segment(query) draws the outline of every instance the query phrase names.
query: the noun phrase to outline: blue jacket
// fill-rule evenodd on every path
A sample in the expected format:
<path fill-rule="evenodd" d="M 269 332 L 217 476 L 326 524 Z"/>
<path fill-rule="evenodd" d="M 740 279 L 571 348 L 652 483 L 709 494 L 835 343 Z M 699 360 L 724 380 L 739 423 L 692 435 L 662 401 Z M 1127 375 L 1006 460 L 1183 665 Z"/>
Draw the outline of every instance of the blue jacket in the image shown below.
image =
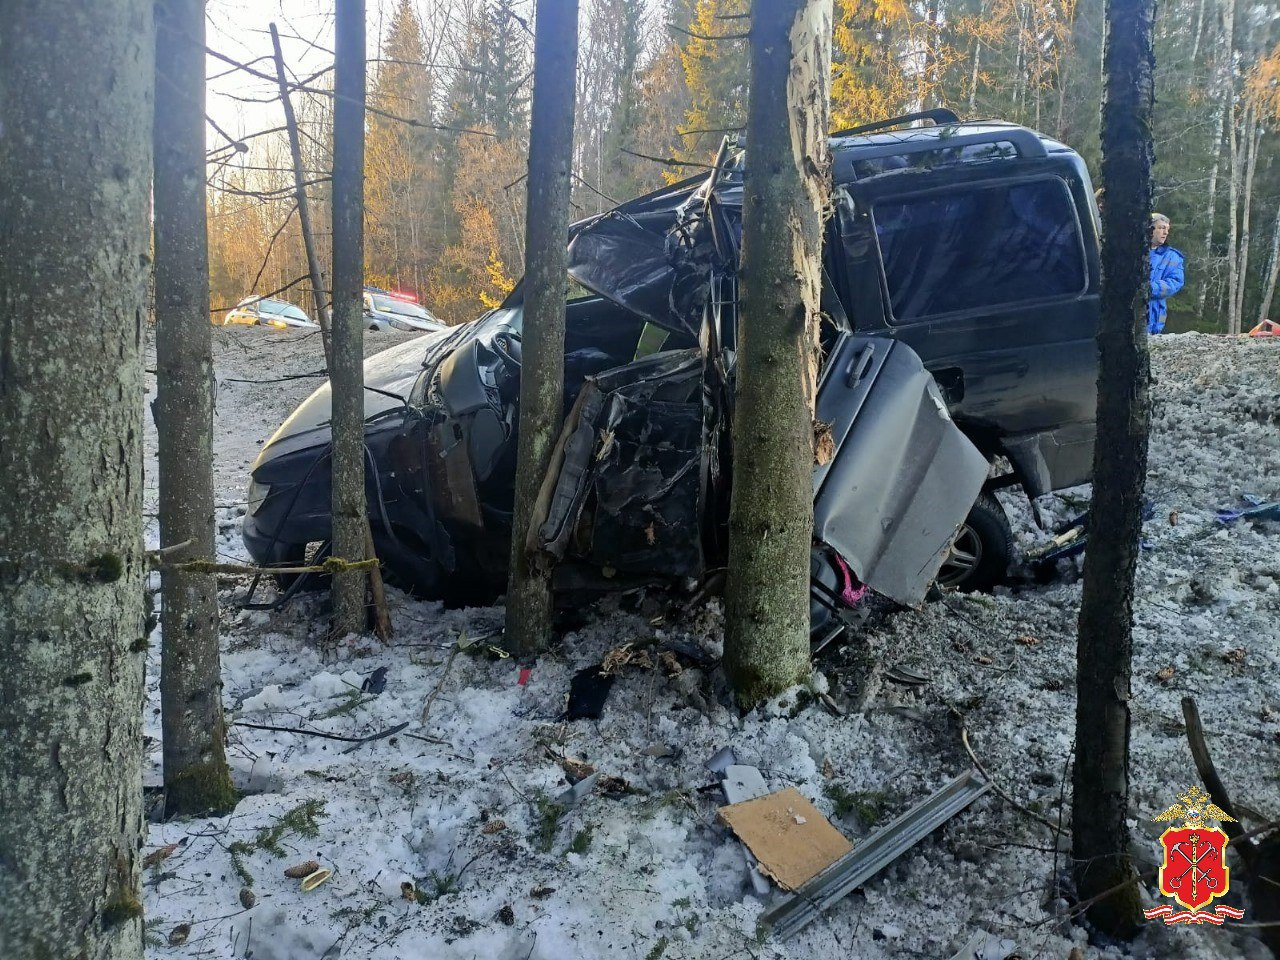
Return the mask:
<path fill-rule="evenodd" d="M 1167 314 L 1166 299 L 1180 291 L 1185 283 L 1184 266 L 1185 259 L 1183 254 L 1175 248 L 1165 245 L 1149 250 L 1150 282 L 1148 328 L 1149 334 L 1157 334 L 1163 331 Z"/>

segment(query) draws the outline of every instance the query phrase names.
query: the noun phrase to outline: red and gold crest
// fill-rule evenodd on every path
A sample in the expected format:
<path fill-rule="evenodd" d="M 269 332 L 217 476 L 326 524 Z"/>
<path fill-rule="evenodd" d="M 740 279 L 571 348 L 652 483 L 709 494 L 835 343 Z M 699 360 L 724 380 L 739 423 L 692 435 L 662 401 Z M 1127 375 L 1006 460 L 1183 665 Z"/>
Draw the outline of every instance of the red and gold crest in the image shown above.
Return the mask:
<path fill-rule="evenodd" d="M 1180 912 L 1168 904 L 1144 911 L 1148 919 L 1162 918 L 1167 923 L 1209 923 L 1220 925 L 1227 919 L 1243 918 L 1243 910 L 1221 905 L 1211 910 L 1206 909 L 1214 899 L 1228 893 L 1231 873 L 1225 862 L 1228 837 L 1221 829 L 1207 825 L 1209 820 L 1235 822 L 1232 818 L 1219 808 L 1196 786 L 1179 797 L 1179 802 L 1154 819 L 1158 821 L 1185 821 L 1181 827 L 1169 827 L 1161 837 L 1164 857 L 1159 876 L 1161 894 L 1171 898 L 1184 909 Z"/>

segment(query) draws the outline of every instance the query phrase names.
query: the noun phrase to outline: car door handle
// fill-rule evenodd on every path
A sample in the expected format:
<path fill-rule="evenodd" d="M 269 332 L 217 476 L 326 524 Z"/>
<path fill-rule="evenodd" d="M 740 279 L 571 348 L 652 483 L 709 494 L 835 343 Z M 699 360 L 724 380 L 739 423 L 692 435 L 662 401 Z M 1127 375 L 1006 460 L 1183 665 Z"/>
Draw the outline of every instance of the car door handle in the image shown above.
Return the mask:
<path fill-rule="evenodd" d="M 865 375 L 874 357 L 874 348 L 869 344 L 861 349 L 850 361 L 846 369 L 846 386 L 852 387 L 858 384 Z"/>

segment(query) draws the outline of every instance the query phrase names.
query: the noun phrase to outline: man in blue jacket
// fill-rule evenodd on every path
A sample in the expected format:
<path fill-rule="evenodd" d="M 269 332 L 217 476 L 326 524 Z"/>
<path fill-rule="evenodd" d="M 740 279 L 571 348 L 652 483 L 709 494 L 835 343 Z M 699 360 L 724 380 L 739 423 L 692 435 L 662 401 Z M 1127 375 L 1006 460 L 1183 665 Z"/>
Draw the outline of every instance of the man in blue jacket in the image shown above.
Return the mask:
<path fill-rule="evenodd" d="M 1185 283 L 1184 265 L 1185 259 L 1181 252 L 1167 244 L 1171 224 L 1169 218 L 1159 213 L 1151 213 L 1151 234 L 1149 255 L 1150 269 L 1150 286 L 1148 324 L 1149 334 L 1158 334 L 1164 329 L 1167 313 L 1167 298 L 1179 292 Z"/>

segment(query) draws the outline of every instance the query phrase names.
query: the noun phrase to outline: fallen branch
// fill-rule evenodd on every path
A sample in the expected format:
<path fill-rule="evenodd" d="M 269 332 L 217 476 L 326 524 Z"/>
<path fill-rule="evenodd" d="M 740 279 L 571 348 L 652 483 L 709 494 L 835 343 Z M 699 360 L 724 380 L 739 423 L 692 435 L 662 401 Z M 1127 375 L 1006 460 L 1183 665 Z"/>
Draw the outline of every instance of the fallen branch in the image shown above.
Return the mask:
<path fill-rule="evenodd" d="M 472 645 L 472 641 L 464 637 L 460 637 L 455 643 L 445 663 L 439 683 L 428 696 L 424 704 L 421 716 L 421 723 L 425 728 L 431 707 L 441 691 L 450 669 L 458 653 Z"/>
<path fill-rule="evenodd" d="M 258 724 L 236 719 L 232 725 L 251 729 L 311 736 L 356 744 L 361 744 L 389 737 L 407 728 L 409 720 L 378 733 L 360 737 L 354 737 L 303 728 Z"/>
<path fill-rule="evenodd" d="M 155 568 L 197 573 L 228 575 L 268 575 L 291 574 L 331 574 L 376 567 L 380 564 L 376 558 L 357 561 L 350 561 L 330 556 L 322 564 L 316 565 L 270 567 L 260 567 L 244 564 L 217 563 L 208 561 L 199 560 L 173 564 L 159 564 Z"/>
<path fill-rule="evenodd" d="M 1060 828 L 1051 821 L 1022 804 L 1005 791 L 978 759 L 970 743 L 967 729 L 963 723 L 963 718 L 953 706 L 953 710 L 961 720 L 961 740 L 964 748 L 972 763 L 991 785 L 993 792 L 1011 806 L 1020 812 L 1045 826 L 1052 831 L 1056 831 Z"/>

